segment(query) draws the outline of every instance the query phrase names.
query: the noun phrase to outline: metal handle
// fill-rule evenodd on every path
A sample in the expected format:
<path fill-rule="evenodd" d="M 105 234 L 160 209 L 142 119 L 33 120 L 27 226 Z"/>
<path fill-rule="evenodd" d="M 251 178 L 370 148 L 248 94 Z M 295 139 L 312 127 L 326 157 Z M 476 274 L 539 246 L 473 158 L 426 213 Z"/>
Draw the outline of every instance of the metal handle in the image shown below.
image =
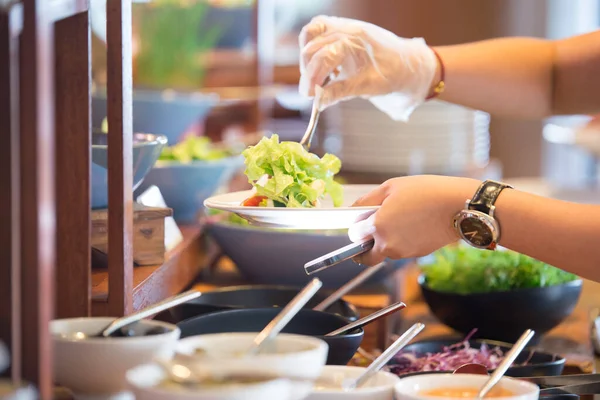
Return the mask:
<path fill-rule="evenodd" d="M 115 320 L 102 332 L 102 336 L 107 337 L 119 329 L 145 318 L 149 317 L 163 311 L 201 296 L 201 292 L 195 290 L 191 290 L 175 296 L 168 298 L 162 301 L 124 317 Z"/>
<path fill-rule="evenodd" d="M 321 288 L 322 282 L 317 278 L 315 278 L 290 301 L 282 310 L 257 336 L 254 340 L 253 346 L 250 350 L 248 354 L 255 354 L 259 352 L 266 342 L 267 342 L 278 334 L 316 293 Z"/>
<path fill-rule="evenodd" d="M 373 248 L 375 243 L 374 239 L 368 239 L 362 242 L 352 243 L 309 262 L 305 264 L 305 271 L 308 276 L 324 270 L 369 251 Z"/>
<path fill-rule="evenodd" d="M 529 329 L 523 333 L 519 339 L 506 355 L 502 362 L 500 364 L 494 371 L 487 382 L 483 386 L 479 392 L 477 398 L 482 400 L 485 396 L 499 381 L 518 356 L 528 343 L 535 333 L 533 330 Z"/>
<path fill-rule="evenodd" d="M 388 363 L 391 358 L 393 357 L 413 339 L 425 328 L 425 325 L 421 323 L 416 323 L 402 335 L 390 346 L 374 361 L 370 365 L 365 372 L 350 385 L 346 389 L 353 389 L 359 387 L 369 380 L 372 376 Z"/>
<path fill-rule="evenodd" d="M 366 325 L 373 321 L 386 316 L 400 310 L 405 308 L 406 306 L 403 302 L 399 302 L 379 310 L 369 315 L 351 323 L 333 331 L 324 336 L 335 336 L 352 330 Z"/>
<path fill-rule="evenodd" d="M 337 290 L 316 306 L 312 309 L 318 311 L 323 311 L 325 310 L 348 293 L 360 285 L 367 280 L 387 264 L 383 262 L 368 268 L 363 271 L 354 278 Z"/>

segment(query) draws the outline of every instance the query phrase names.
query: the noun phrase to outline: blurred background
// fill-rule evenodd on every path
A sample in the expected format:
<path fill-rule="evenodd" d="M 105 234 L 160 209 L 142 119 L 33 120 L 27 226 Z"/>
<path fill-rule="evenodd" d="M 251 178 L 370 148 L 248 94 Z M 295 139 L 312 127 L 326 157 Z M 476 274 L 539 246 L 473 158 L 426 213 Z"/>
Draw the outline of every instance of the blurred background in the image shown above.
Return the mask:
<path fill-rule="evenodd" d="M 297 95 L 296 86 L 299 78 L 297 37 L 301 27 L 315 15 L 326 14 L 362 19 L 382 26 L 401 36 L 423 36 L 430 45 L 444 45 L 503 36 L 527 36 L 559 38 L 594 30 L 600 25 L 600 3 L 596 0 L 463 0 L 457 1 L 435 0 L 265 0 L 256 7 L 253 0 L 196 0 L 158 5 L 154 2 L 134 4 L 134 85 L 139 89 L 172 90 L 216 94 L 219 100 L 211 104 L 200 120 L 192 121 L 196 132 L 217 140 L 228 135 L 265 130 L 274 132 L 286 139 L 298 137 L 304 132 L 309 104 Z M 387 121 L 377 124 L 380 114 L 365 102 L 328 109 L 321 127 L 318 151 L 335 151 L 343 159 L 344 171 L 378 181 L 385 177 L 410 173 L 429 172 L 455 174 L 481 174 L 505 178 L 526 177 L 543 177 L 561 186 L 593 186 L 597 180 L 597 165 L 593 153 L 572 144 L 569 127 L 582 122 L 585 118 L 562 118 L 546 121 L 523 121 L 490 116 L 489 127 L 483 115 L 463 115 L 461 126 L 439 109 L 421 109 L 423 118 L 446 128 L 443 138 L 464 151 L 446 155 L 426 147 L 422 140 L 405 138 L 401 143 L 404 159 L 395 163 L 369 139 L 399 130 L 429 129 L 417 121 L 407 128 Z M 96 16 L 94 44 L 94 83 L 101 88 L 105 81 L 105 54 L 101 18 Z M 343 115 L 360 108 L 358 128 L 345 130 Z M 353 146 L 364 146 L 364 140 L 371 142 L 366 155 L 358 158 Z M 93 0 L 91 8 L 101 9 L 104 3 Z M 467 118 L 477 123 L 467 129 Z M 363 137 L 363 142 L 355 138 L 355 134 Z M 437 163 L 430 161 L 431 157 L 437 157 Z"/>

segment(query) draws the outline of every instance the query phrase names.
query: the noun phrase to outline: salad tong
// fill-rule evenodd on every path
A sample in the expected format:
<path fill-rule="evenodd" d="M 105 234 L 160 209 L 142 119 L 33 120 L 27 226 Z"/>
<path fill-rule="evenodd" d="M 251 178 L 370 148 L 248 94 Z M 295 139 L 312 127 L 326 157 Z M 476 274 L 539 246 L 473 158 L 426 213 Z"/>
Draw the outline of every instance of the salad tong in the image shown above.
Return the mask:
<path fill-rule="evenodd" d="M 315 91 L 315 95 L 312 107 L 311 115 L 308 126 L 300 142 L 301 145 L 308 151 L 310 148 L 311 142 L 317 127 L 318 122 L 320 115 L 320 110 L 321 102 L 323 91 L 322 87 L 326 85 L 330 82 L 331 78 L 329 75 L 324 81 L 321 87 L 316 86 Z"/>

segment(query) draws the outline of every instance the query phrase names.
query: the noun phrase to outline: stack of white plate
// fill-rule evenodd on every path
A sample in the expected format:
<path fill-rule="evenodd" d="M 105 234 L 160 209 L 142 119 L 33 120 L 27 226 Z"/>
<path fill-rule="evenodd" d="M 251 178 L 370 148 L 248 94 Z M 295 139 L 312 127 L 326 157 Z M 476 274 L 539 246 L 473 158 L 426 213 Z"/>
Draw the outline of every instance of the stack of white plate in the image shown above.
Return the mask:
<path fill-rule="evenodd" d="M 396 122 L 363 98 L 340 103 L 327 111 L 330 128 L 340 133 L 339 148 L 334 150 L 342 160 L 344 170 L 377 173 L 411 174 L 434 173 L 458 173 L 474 167 L 485 167 L 489 161 L 489 149 L 490 145 L 489 126 L 490 119 L 487 113 L 482 112 L 440 101 L 427 102 L 413 112 L 408 122 Z"/>

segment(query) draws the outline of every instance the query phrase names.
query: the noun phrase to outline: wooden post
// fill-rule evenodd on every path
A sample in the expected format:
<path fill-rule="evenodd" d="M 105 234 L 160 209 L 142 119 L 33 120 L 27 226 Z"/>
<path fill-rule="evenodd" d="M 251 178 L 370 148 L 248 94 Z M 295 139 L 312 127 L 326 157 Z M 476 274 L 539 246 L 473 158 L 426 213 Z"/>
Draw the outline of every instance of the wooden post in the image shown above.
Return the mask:
<path fill-rule="evenodd" d="M 53 44 L 53 25 L 50 13 L 41 8 L 49 3 L 35 0 L 23 0 L 24 12 L 20 49 L 20 134 L 21 202 L 21 274 L 22 288 L 21 299 L 23 378 L 37 386 L 40 400 L 52 399 L 52 351 L 49 331 L 49 323 L 53 314 L 55 251 L 54 148 Z"/>
<path fill-rule="evenodd" d="M 91 275 L 90 168 L 91 139 L 90 106 L 91 72 L 91 38 L 88 12 L 85 11 L 55 22 L 55 63 L 56 151 L 56 167 L 57 225 L 56 317 L 61 318 L 89 316 L 91 310 Z"/>
<path fill-rule="evenodd" d="M 108 0 L 107 7 L 107 113 L 109 130 L 108 135 L 108 210 L 109 214 L 108 231 L 108 265 L 109 279 L 108 312 L 114 316 L 128 315 L 132 310 L 133 276 L 133 246 L 132 155 L 132 92 L 131 1 L 123 0 Z"/>
<path fill-rule="evenodd" d="M 0 106 L 3 116 L 0 120 L 0 136 L 5 138 L 4 146 L 0 147 L 0 222 L 0 242 L 2 246 L 0 253 L 0 340 L 9 348 L 12 358 L 10 374 L 15 381 L 20 380 L 21 357 L 20 344 L 21 331 L 20 320 L 20 231 L 19 162 L 18 103 L 19 99 L 18 70 L 19 66 L 18 39 L 22 26 L 22 5 L 18 4 L 6 9 L 0 9 L 0 60 L 7 60 L 0 63 Z"/>

